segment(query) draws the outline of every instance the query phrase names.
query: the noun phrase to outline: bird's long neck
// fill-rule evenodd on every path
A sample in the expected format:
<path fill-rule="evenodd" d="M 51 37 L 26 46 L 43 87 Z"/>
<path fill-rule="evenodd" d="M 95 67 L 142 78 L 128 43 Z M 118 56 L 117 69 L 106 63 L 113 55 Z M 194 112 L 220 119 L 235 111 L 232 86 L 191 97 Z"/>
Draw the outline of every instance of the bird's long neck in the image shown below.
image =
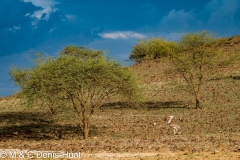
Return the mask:
<path fill-rule="evenodd" d="M 168 122 L 169 126 L 170 125 L 173 118 L 174 117 L 171 117 Z"/>

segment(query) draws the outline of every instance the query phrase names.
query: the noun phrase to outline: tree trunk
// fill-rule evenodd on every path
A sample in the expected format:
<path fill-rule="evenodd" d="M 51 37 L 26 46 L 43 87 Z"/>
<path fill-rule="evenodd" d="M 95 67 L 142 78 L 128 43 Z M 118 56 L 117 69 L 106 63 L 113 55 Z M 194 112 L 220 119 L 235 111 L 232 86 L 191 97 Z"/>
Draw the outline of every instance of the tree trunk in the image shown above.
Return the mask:
<path fill-rule="evenodd" d="M 83 129 L 83 135 L 84 139 L 88 139 L 89 135 L 89 129 L 88 124 L 84 124 Z M 84 123 L 85 123 L 85 122 L 84 121 Z"/>
<path fill-rule="evenodd" d="M 196 109 L 201 109 L 199 99 L 196 98 L 195 110 Z"/>
<path fill-rule="evenodd" d="M 85 114 L 85 111 L 82 112 L 83 116 L 83 128 L 82 126 L 83 130 L 83 135 L 84 139 L 88 139 L 89 135 L 89 120 Z"/>
<path fill-rule="evenodd" d="M 195 109 L 202 109 L 200 103 L 200 95 L 201 94 L 197 93 L 196 94 L 195 100 L 196 99 Z"/>

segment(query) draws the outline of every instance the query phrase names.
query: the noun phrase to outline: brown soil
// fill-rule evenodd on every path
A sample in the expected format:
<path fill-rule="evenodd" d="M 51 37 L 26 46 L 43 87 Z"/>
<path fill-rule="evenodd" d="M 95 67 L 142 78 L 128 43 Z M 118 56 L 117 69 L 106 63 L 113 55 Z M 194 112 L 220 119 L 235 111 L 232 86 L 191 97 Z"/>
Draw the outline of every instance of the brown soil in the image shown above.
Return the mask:
<path fill-rule="evenodd" d="M 9 149 L 55 151 L 81 152 L 83 159 L 150 159 L 167 159 L 171 160 L 192 159 L 217 159 L 221 160 L 228 159 L 240 159 L 240 92 L 239 88 L 240 84 L 240 63 L 230 68 L 220 68 L 221 72 L 224 73 L 224 78 L 211 80 L 204 85 L 201 102 L 204 109 L 200 110 L 194 109 L 194 101 L 192 95 L 175 89 L 170 82 L 172 77 L 166 77 L 164 73 L 169 69 L 169 65 L 161 61 L 157 62 L 152 61 L 131 66 L 130 68 L 139 78 L 146 99 L 142 107 L 138 108 L 132 108 L 121 102 L 109 103 L 102 107 L 93 117 L 90 133 L 90 138 L 84 141 L 75 113 L 66 114 L 66 110 L 64 110 L 58 115 L 51 118 L 47 112 L 30 108 L 22 108 L 21 101 L 15 96 L 0 99 L 0 151 Z M 227 52 L 236 51 L 240 51 L 240 35 L 230 39 L 223 48 Z M 181 127 L 177 135 L 173 135 L 173 130 L 167 123 L 167 115 L 174 115 L 173 123 L 178 123 Z"/>

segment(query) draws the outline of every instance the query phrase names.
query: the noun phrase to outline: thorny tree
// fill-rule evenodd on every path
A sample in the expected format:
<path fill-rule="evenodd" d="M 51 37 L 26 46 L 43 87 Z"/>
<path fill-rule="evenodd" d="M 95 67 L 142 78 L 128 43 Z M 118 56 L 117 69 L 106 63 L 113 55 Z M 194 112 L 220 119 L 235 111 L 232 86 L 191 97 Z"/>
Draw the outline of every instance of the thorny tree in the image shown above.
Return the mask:
<path fill-rule="evenodd" d="M 220 47 L 223 42 L 224 44 L 226 39 L 218 39 L 213 35 L 206 31 L 202 31 L 195 33 L 191 33 L 184 35 L 178 44 L 178 51 L 173 54 L 171 54 L 170 59 L 172 63 L 171 63 L 175 69 L 175 73 L 180 75 L 185 81 L 185 85 L 179 85 L 182 89 L 189 92 L 194 95 L 195 99 L 195 109 L 202 109 L 200 102 L 201 98 L 201 89 L 204 83 L 215 76 L 220 76 L 215 72 L 217 67 L 229 65 L 239 61 L 239 54 L 233 53 L 223 53 Z"/>
<path fill-rule="evenodd" d="M 70 103 L 72 108 L 77 114 L 79 118 L 79 122 L 85 139 L 89 138 L 89 131 L 91 124 L 91 117 L 97 108 L 101 107 L 103 104 L 116 97 L 123 97 L 132 102 L 138 102 L 139 96 L 137 86 L 134 78 L 128 70 L 128 69 L 121 66 L 118 62 L 107 59 L 102 51 L 88 49 L 81 47 L 67 46 L 57 58 L 45 58 L 41 57 L 36 61 L 36 65 L 32 68 L 28 69 L 22 69 L 12 68 L 10 72 L 13 79 L 21 88 L 21 93 L 27 100 L 27 102 L 44 102 L 43 105 L 47 105 L 51 112 L 55 112 L 56 108 L 60 106 L 66 106 Z"/>

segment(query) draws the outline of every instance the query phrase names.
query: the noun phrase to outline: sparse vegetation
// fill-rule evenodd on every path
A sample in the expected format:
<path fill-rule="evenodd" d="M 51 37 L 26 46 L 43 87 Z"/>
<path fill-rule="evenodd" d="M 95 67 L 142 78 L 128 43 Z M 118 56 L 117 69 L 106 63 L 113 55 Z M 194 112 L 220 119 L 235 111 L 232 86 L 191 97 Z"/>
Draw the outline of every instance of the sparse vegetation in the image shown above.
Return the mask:
<path fill-rule="evenodd" d="M 138 76 L 139 86 L 146 100 L 141 104 L 145 107 L 131 108 L 125 105 L 125 101 L 118 95 L 108 99 L 104 105 L 100 106 L 98 111 L 91 115 L 91 127 L 88 140 L 84 140 L 84 131 L 79 128 L 79 120 L 76 114 L 76 110 L 67 108 L 62 110 L 59 114 L 53 117 L 53 119 L 61 119 L 57 121 L 49 119 L 49 113 L 46 109 L 37 112 L 33 110 L 23 110 L 20 99 L 16 96 L 0 99 L 0 142 L 1 140 L 0 148 L 6 149 L 19 148 L 27 150 L 80 151 L 84 159 L 109 159 L 110 157 L 116 159 L 217 159 L 238 159 L 240 151 L 240 94 L 239 90 L 240 82 L 240 63 L 236 63 L 229 67 L 228 62 L 232 62 L 237 61 L 237 55 L 224 64 L 219 67 L 213 67 L 211 73 L 215 73 L 201 84 L 201 110 L 192 109 L 195 105 L 193 93 L 182 90 L 176 90 L 176 86 L 170 83 L 172 76 L 166 76 L 166 70 L 171 74 L 172 67 L 165 57 L 156 61 L 146 61 L 132 65 L 127 69 Z M 240 53 L 240 36 L 214 41 L 212 45 L 217 48 L 218 53 L 224 53 L 220 59 L 231 54 Z M 45 66 L 42 64 L 51 64 L 60 58 L 66 58 L 60 68 L 64 71 L 63 66 L 71 69 L 70 63 L 64 65 L 67 60 L 71 60 L 78 57 L 78 51 L 86 48 L 79 48 L 71 47 L 65 49 L 57 59 L 51 59 L 40 58 L 36 67 Z M 175 136 L 167 122 L 167 115 L 174 115 L 173 123 L 178 123 L 181 127 Z M 55 94 L 53 98 L 63 97 L 68 98 L 65 89 L 58 93 L 52 90 Z M 183 76 L 175 74 L 176 81 L 181 85 L 186 84 Z M 62 74 L 58 73 L 56 77 L 67 77 L 68 70 Z M 80 57 L 84 57 L 82 63 L 88 60 L 83 52 Z M 42 94 L 40 98 L 52 98 Z M 91 57 L 96 57 L 99 53 L 94 53 Z M 121 71 L 126 72 L 125 68 L 120 67 Z M 50 72 L 49 76 L 52 77 L 54 72 Z M 54 65 L 47 69 L 54 69 Z M 107 80 L 106 84 L 113 83 Z M 212 51 L 208 47 L 206 51 Z M 68 101 L 67 106 L 72 105 Z M 104 86 L 105 82 L 99 83 Z M 92 73 L 91 70 L 85 73 Z M 77 88 L 73 91 L 77 93 Z M 35 105 L 39 105 L 39 100 Z M 86 72 L 79 71 L 81 74 Z M 102 76 L 105 73 L 100 72 Z M 117 102 L 115 98 L 120 99 Z M 31 70 L 23 70 L 28 72 Z M 185 53 L 188 54 L 187 49 Z"/>
<path fill-rule="evenodd" d="M 212 35 L 206 31 L 196 33 L 190 33 L 183 36 L 179 43 L 178 41 L 179 47 L 178 52 L 170 55 L 170 64 L 172 64 L 174 68 L 174 72 L 173 72 L 175 76 L 180 75 L 183 79 L 185 83 L 183 85 L 178 82 L 177 84 L 182 89 L 194 95 L 195 101 L 195 109 L 202 108 L 200 104 L 201 99 L 202 87 L 205 82 L 211 79 L 219 78 L 220 74 L 216 72 L 217 68 L 222 67 L 239 62 L 240 56 L 238 53 L 231 52 L 233 53 L 223 53 L 217 45 L 225 39 L 217 39 Z"/>
<path fill-rule="evenodd" d="M 136 83 L 133 77 L 127 69 L 122 67 L 120 64 L 112 60 L 109 60 L 104 56 L 102 51 L 88 50 L 90 49 L 68 46 L 63 51 L 59 57 L 53 58 L 48 58 L 38 57 L 37 62 L 33 68 L 29 69 L 17 69 L 13 68 L 10 72 L 13 79 L 22 89 L 21 93 L 30 105 L 34 104 L 28 102 L 33 102 L 38 105 L 48 106 L 51 112 L 52 113 L 56 113 L 56 109 L 60 107 L 66 107 L 70 104 L 79 118 L 79 123 L 83 132 L 84 138 L 87 139 L 91 123 L 91 118 L 98 108 L 104 104 L 117 97 L 133 102 L 137 102 L 137 96 L 138 96 Z"/>
<path fill-rule="evenodd" d="M 138 63 L 148 60 L 151 60 L 164 58 L 169 56 L 169 54 L 175 53 L 177 50 L 177 45 L 175 42 L 171 41 L 166 41 L 165 39 L 153 38 L 152 39 L 140 40 L 134 47 L 133 45 L 133 50 L 132 50 L 130 55 L 130 59 L 135 62 Z"/>
<path fill-rule="evenodd" d="M 190 93 L 194 96 L 195 100 L 195 108 L 197 109 L 202 108 L 200 104 L 201 98 L 202 87 L 205 82 L 211 79 L 217 78 L 221 78 L 219 72 L 217 72 L 217 68 L 224 67 L 240 62 L 240 54 L 237 52 L 228 52 L 230 53 L 223 52 L 220 46 L 226 43 L 227 39 L 219 39 L 210 33 L 206 31 L 202 31 L 195 33 L 191 33 L 183 35 L 180 41 L 176 43 L 174 42 L 168 42 L 162 39 L 151 39 L 147 41 L 141 41 L 134 46 L 130 58 L 131 59 L 139 63 L 143 60 L 152 60 L 161 59 L 166 62 L 173 67 L 170 71 L 166 71 L 166 76 L 171 75 L 178 89 L 183 90 Z M 182 82 L 178 79 L 179 77 L 185 82 Z M 168 57 L 170 59 L 163 59 L 164 57 Z"/>

